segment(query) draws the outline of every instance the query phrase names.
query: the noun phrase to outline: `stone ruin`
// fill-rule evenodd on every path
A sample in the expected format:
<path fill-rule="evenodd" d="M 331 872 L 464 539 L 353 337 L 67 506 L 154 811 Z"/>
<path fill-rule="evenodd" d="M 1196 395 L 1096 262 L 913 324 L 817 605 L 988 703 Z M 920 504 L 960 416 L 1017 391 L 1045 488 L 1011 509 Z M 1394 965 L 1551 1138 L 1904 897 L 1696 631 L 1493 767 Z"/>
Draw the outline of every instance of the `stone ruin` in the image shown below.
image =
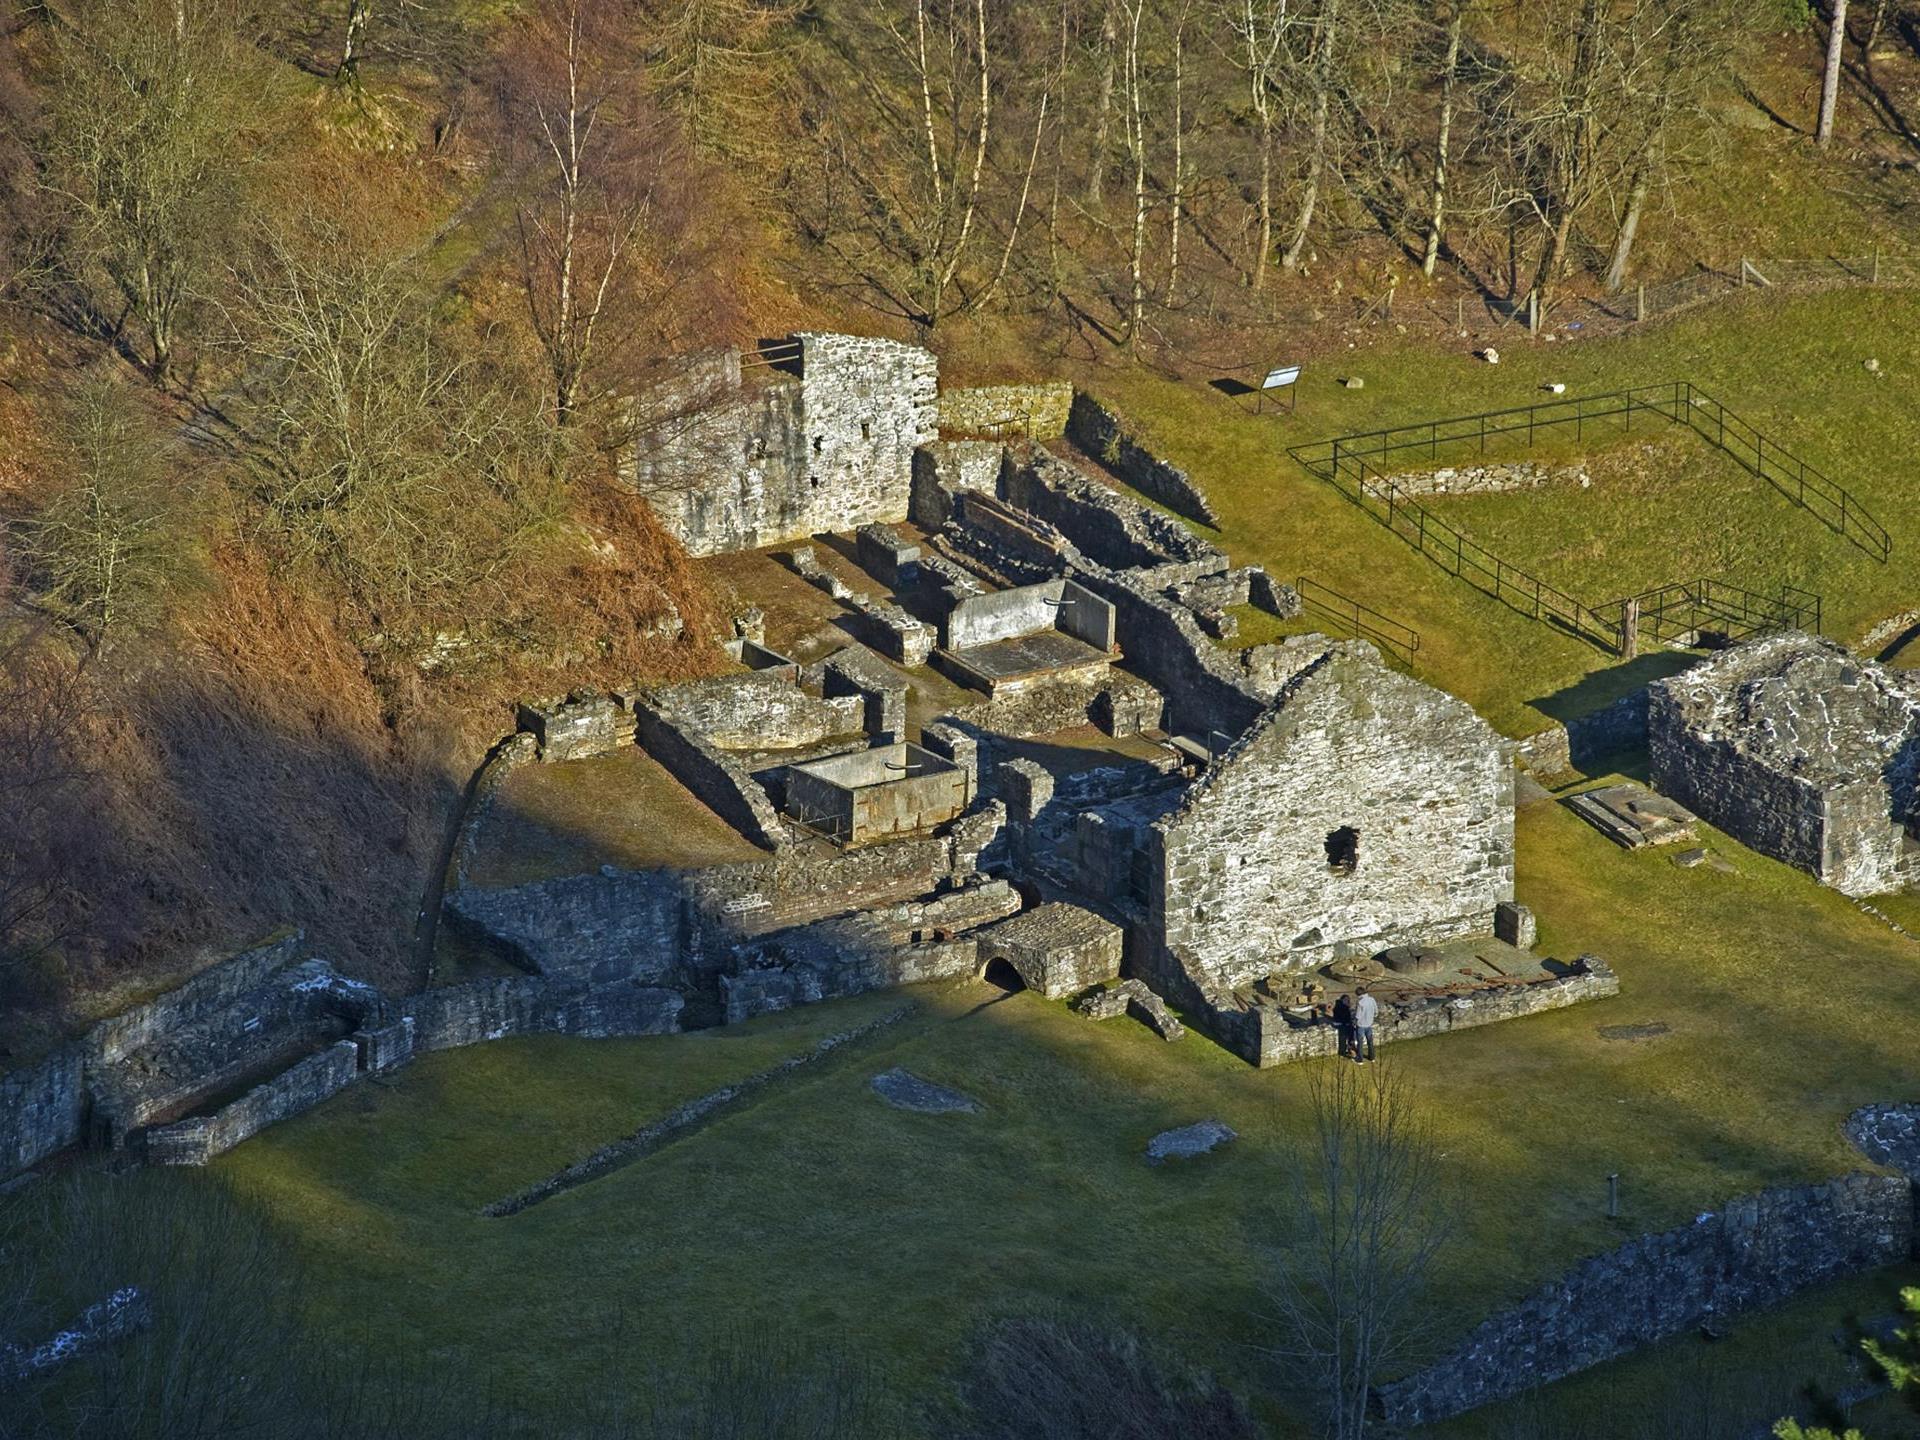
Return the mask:
<path fill-rule="evenodd" d="M 517 972 L 391 1000 L 337 975 L 296 938 L 240 957 L 0 1082 L 0 1175 L 86 1137 L 157 1160 L 195 1163 L 346 1086 L 425 1051 L 527 1033 L 651 1035 L 919 981 L 979 977 L 1068 999 L 1094 1017 L 1134 1013 L 1170 1040 L 1184 1033 L 1167 1002 L 1224 1046 L 1261 1066 L 1334 1051 L 1331 1001 L 1360 982 L 1375 983 L 1387 1042 L 1503 1019 L 1613 992 L 1619 982 L 1599 960 L 1536 957 L 1531 916 L 1513 901 L 1513 748 L 1460 702 L 1393 669 L 1368 645 L 1309 633 L 1237 651 L 1220 646 L 1243 606 L 1297 618 L 1297 595 L 1119 487 L 1121 477 L 1188 515 L 1212 514 L 1190 477 L 1154 457 L 1110 410 L 1055 387 L 940 398 L 975 434 L 1015 400 L 1030 407 L 1015 439 L 937 438 L 933 357 L 893 342 L 805 333 L 751 381 L 737 351 L 698 359 L 652 406 L 632 477 L 696 555 L 837 533 L 861 580 L 799 543 L 784 559 L 834 609 L 833 648 L 802 663 L 771 649 L 763 610 L 738 616 L 723 675 L 529 703 L 475 780 L 450 865 L 443 923 Z M 498 888 L 473 884 L 474 862 L 519 768 L 637 751 L 677 782 L 754 858 L 599 871 Z M 970 697 L 931 714 L 913 702 L 927 694 Z"/>
<path fill-rule="evenodd" d="M 1736 647 L 1650 687 L 1648 738 L 1654 788 L 1756 850 L 1810 872 L 1824 883 L 1855 897 L 1898 891 L 1920 880 L 1920 679 L 1855 656 L 1836 643 L 1790 631 Z"/>
<path fill-rule="evenodd" d="M 936 436 L 937 361 L 926 349 L 875 338 L 804 332 L 748 358 L 734 347 L 688 358 L 677 377 L 635 401 L 636 442 L 627 474 L 691 555 L 710 555 L 907 517 L 913 452 Z"/>
<path fill-rule="evenodd" d="M 725 1021 L 863 989 L 973 973 L 1055 997 L 1086 996 L 1090 1014 L 1135 1012 L 1177 1035 L 1167 999 L 1223 1044 L 1261 1065 L 1332 1051 L 1331 999 L 1370 976 L 1379 982 L 1388 1039 L 1429 1034 L 1611 993 L 1618 980 L 1591 956 L 1564 964 L 1534 956 L 1531 917 L 1513 902 L 1513 749 L 1463 704 L 1390 668 L 1369 645 L 1308 634 L 1235 652 L 1217 644 L 1243 606 L 1296 617 L 1298 597 L 1116 485 L 1117 474 L 1189 514 L 1212 514 L 1185 474 L 1156 460 L 1109 409 L 1077 398 L 1060 420 L 1067 440 L 924 438 L 909 450 L 883 505 L 862 475 L 821 479 L 816 523 L 851 535 L 832 547 L 862 575 L 823 561 L 816 534 L 779 558 L 837 607 L 851 644 L 804 665 L 768 649 L 762 612 L 749 611 L 729 652 L 744 668 L 709 680 L 529 710 L 545 747 L 579 732 L 642 749 L 770 858 L 696 869 L 614 872 L 448 897 L 449 918 L 533 972 L 671 984 Z M 661 503 L 665 517 L 736 513 L 735 472 L 726 467 Z M 908 707 L 936 672 L 979 699 L 931 716 Z M 767 544 L 775 531 L 758 524 L 700 530 L 706 549 Z M 802 356 L 889 355 L 806 335 Z M 832 413 L 883 400 L 869 372 Z M 1007 400 L 940 406 L 972 421 Z M 885 403 L 922 407 L 917 377 Z M 1375 956 L 1418 956 L 1394 968 Z"/>

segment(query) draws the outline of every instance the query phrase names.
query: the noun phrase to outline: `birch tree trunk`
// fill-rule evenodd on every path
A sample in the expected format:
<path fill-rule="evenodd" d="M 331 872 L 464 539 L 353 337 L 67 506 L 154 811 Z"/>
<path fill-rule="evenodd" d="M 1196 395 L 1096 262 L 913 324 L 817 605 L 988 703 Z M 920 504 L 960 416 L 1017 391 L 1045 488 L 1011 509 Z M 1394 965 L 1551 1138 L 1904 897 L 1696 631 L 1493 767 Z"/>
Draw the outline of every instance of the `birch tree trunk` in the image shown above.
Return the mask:
<path fill-rule="evenodd" d="M 1308 172 L 1293 235 L 1281 262 L 1283 268 L 1290 271 L 1297 267 L 1304 252 L 1325 169 L 1329 142 L 1331 93 L 1341 0 L 1324 0 L 1315 35 L 1314 83 Z"/>
<path fill-rule="evenodd" d="M 1184 36 L 1186 14 L 1184 8 L 1176 23 L 1173 41 L 1173 163 L 1169 247 L 1169 263 L 1165 302 L 1172 305 L 1178 285 L 1183 202 L 1184 150 L 1183 86 L 1184 70 Z"/>
<path fill-rule="evenodd" d="M 1147 0 L 1131 0 L 1128 6 L 1128 28 L 1125 49 L 1128 112 L 1125 119 L 1133 171 L 1134 211 L 1130 265 L 1130 290 L 1126 339 L 1128 349 L 1134 345 L 1143 320 L 1145 295 L 1144 270 L 1146 223 L 1148 210 L 1146 152 L 1140 69 L 1140 24 Z"/>
<path fill-rule="evenodd" d="M 1649 191 L 1649 176 L 1645 161 L 1636 170 L 1631 184 L 1627 205 L 1616 239 L 1605 280 L 1608 293 L 1617 293 L 1623 286 L 1638 227 Z"/>
<path fill-rule="evenodd" d="M 1104 192 L 1105 165 L 1109 136 L 1117 58 L 1116 51 L 1117 39 L 1114 4 L 1109 3 L 1103 14 L 1101 29 L 1101 49 L 1104 60 L 1096 103 L 1096 120 L 1090 155 L 1086 199 L 1089 208 L 1100 205 Z"/>
<path fill-rule="evenodd" d="M 1833 130 L 1846 34 L 1846 20 L 1848 0 L 1833 0 L 1816 137 L 1816 142 L 1824 148 L 1830 142 Z"/>
<path fill-rule="evenodd" d="M 1455 94 L 1465 6 L 1457 2 L 1449 24 L 1447 44 L 1443 66 L 1443 87 L 1433 177 L 1433 197 L 1422 270 L 1427 279 L 1434 275 L 1444 235 L 1445 208 L 1449 149 L 1455 105 Z"/>

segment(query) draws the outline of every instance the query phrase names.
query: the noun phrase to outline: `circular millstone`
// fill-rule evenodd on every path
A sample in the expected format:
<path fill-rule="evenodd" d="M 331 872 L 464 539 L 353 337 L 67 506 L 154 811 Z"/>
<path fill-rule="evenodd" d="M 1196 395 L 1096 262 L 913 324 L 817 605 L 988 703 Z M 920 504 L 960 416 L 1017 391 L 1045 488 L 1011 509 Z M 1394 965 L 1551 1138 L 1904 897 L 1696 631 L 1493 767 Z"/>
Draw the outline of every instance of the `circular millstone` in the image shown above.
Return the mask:
<path fill-rule="evenodd" d="M 1429 975 L 1439 973 L 1445 969 L 1445 957 L 1437 951 L 1409 945 L 1393 947 L 1383 952 L 1379 958 L 1388 969 L 1398 974 L 1413 975 Z"/>

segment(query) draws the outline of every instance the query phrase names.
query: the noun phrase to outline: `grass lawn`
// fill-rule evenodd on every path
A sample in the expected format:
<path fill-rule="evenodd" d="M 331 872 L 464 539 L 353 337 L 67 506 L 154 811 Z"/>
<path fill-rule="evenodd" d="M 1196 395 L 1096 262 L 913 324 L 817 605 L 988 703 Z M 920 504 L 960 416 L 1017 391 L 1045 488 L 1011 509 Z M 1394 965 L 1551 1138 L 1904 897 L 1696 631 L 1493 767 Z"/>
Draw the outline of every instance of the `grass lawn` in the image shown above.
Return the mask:
<path fill-rule="evenodd" d="M 1258 1073 L 1197 1036 L 1168 1046 L 1129 1021 L 1097 1025 L 1026 994 L 983 1005 L 984 989 L 918 990 L 922 1013 L 664 1152 L 507 1220 L 481 1220 L 475 1211 L 690 1097 L 756 1070 L 900 1001 L 892 994 L 813 1008 L 731 1029 L 631 1042 L 516 1040 L 428 1057 L 388 1085 L 364 1085 L 222 1157 L 212 1173 L 270 1214 L 311 1262 L 311 1317 L 379 1351 L 400 1347 L 435 1364 L 483 1366 L 493 1391 L 530 1415 L 616 1357 L 593 1317 L 625 1314 L 619 1355 L 673 1354 L 716 1336 L 782 1332 L 877 1353 L 907 1396 L 936 1396 L 969 1327 L 985 1312 L 1057 1303 L 1143 1328 L 1171 1349 L 1270 1397 L 1275 1377 L 1260 1357 L 1262 1250 L 1284 1230 L 1283 1197 L 1305 1116 L 1303 1067 Z M 1920 1008 L 1920 950 L 1799 874 L 1715 837 L 1735 876 L 1618 850 L 1557 804 L 1522 811 L 1520 895 L 1538 909 L 1550 953 L 1601 952 L 1624 977 L 1618 999 L 1397 1049 L 1435 1110 L 1459 1227 L 1433 1296 L 1450 1334 L 1587 1254 L 1765 1185 L 1825 1178 L 1861 1165 L 1838 1126 L 1857 1104 L 1915 1095 L 1911 1034 L 1891 1018 Z M 1816 1298 L 1714 1354 L 1817 1368 L 1838 1314 L 1891 1306 L 1891 1276 Z M 1681 1380 L 1700 1347 L 1687 1341 L 1568 1384 L 1569 1404 L 1625 1404 Z M 977 1096 L 989 1108 L 976 1117 L 906 1115 L 879 1104 L 865 1081 L 894 1063 Z M 1148 1169 L 1140 1149 L 1155 1131 L 1213 1115 L 1242 1135 L 1232 1149 L 1186 1168 Z M 1640 1042 L 1603 1039 L 1599 1027 L 1658 1021 L 1671 1033 Z M 1605 1175 L 1621 1171 L 1626 1214 L 1605 1218 Z M 1481 1415 L 1456 1433 L 1492 1433 Z"/>
<path fill-rule="evenodd" d="M 1423 637 L 1416 672 L 1467 699 L 1507 734 L 1523 735 L 1543 727 L 1576 685 L 1583 704 L 1599 704 L 1647 678 L 1645 673 L 1513 612 L 1423 559 L 1326 483 L 1303 472 L 1286 448 L 1346 433 L 1533 402 L 1547 381 L 1564 382 L 1574 394 L 1688 378 L 1851 491 L 1893 533 L 1893 560 L 1881 565 L 1697 441 L 1678 437 L 1655 450 L 1680 457 L 1640 486 L 1595 485 L 1592 490 L 1444 502 L 1466 508 L 1475 533 L 1483 523 L 1542 563 L 1542 578 L 1598 602 L 1654 582 L 1708 573 L 1756 588 L 1795 578 L 1824 595 L 1826 633 L 1853 640 L 1877 620 L 1915 604 L 1914 556 L 1920 553 L 1920 504 L 1915 503 L 1911 456 L 1920 452 L 1920 292 L 1851 290 L 1789 297 L 1756 296 L 1702 308 L 1619 338 L 1548 344 L 1513 328 L 1492 337 L 1503 357 L 1497 367 L 1473 358 L 1485 337 L 1435 347 L 1380 332 L 1380 344 L 1354 350 L 1343 365 L 1308 368 L 1296 412 L 1260 414 L 1208 387 L 1204 373 L 1176 379 L 1146 371 L 1103 370 L 1082 378 L 1124 411 L 1157 450 L 1195 476 L 1221 515 L 1220 541 L 1237 561 L 1261 563 L 1282 580 L 1304 573 L 1415 627 Z M 1575 454 L 1570 435 L 1541 446 L 1542 455 Z M 1334 382 L 1351 373 L 1366 387 L 1349 391 Z M 1516 538 L 1536 520 L 1532 539 Z"/>

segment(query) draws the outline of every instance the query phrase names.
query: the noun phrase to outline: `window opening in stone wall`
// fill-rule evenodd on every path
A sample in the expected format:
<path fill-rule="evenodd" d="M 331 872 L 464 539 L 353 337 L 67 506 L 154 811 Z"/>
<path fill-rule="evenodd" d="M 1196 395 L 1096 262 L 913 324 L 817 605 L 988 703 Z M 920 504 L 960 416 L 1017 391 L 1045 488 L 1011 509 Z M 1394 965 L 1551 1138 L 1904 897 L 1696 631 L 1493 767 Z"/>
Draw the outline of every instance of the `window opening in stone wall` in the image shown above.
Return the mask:
<path fill-rule="evenodd" d="M 861 434 L 862 441 L 871 439 L 871 427 L 868 421 L 863 420 L 860 424 Z"/>
<path fill-rule="evenodd" d="M 1349 826 L 1343 826 L 1334 830 L 1325 839 L 1325 849 L 1329 868 L 1334 874 L 1353 875 L 1358 863 L 1358 830 Z"/>
<path fill-rule="evenodd" d="M 814 453 L 818 454 L 822 453 L 824 436 L 816 436 L 813 440 L 812 445 Z"/>

